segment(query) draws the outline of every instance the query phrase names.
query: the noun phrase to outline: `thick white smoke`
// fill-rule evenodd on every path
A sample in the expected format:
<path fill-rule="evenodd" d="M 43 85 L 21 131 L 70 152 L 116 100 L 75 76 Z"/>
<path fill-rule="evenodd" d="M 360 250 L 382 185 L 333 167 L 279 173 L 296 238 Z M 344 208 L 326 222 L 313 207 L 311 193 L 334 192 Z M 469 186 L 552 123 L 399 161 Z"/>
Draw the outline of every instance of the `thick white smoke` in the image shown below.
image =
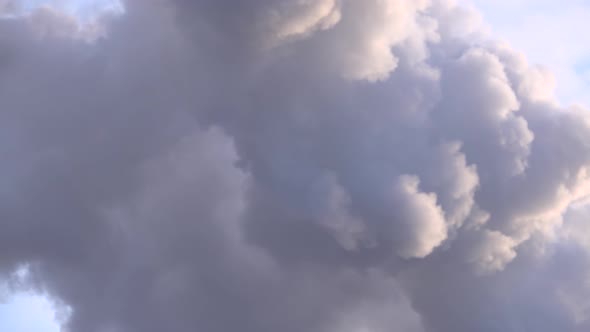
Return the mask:
<path fill-rule="evenodd" d="M 230 0 L 127 0 L 123 16 L 109 14 L 87 25 L 57 10 L 44 7 L 25 16 L 0 19 L 0 231 L 0 277 L 8 280 L 25 264 L 30 270 L 26 286 L 45 292 L 70 313 L 63 327 L 72 332 L 206 331 L 287 332 L 380 331 L 421 332 L 587 331 L 590 326 L 590 249 L 585 198 L 590 195 L 590 113 L 584 109 L 560 106 L 553 96 L 553 78 L 508 47 L 484 34 L 477 14 L 446 0 Z M 18 3 L 0 1 L 0 11 L 10 12 Z"/>

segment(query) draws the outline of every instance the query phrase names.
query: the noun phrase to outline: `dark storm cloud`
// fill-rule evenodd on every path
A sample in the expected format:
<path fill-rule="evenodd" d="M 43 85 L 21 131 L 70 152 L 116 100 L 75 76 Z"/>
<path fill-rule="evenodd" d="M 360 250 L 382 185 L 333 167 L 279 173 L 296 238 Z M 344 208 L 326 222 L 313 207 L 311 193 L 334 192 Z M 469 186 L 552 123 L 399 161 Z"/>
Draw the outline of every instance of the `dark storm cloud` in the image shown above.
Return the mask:
<path fill-rule="evenodd" d="M 29 267 L 27 285 L 47 293 L 71 313 L 64 327 L 73 332 L 196 331 L 433 331 L 585 331 L 588 327 L 588 253 L 584 240 L 571 234 L 587 228 L 570 205 L 590 194 L 590 117 L 585 110 L 561 107 L 554 101 L 547 75 L 510 49 L 481 34 L 475 14 L 446 1 L 375 0 L 267 1 L 128 1 L 125 14 L 85 24 L 55 9 L 41 9 L 25 17 L 0 21 L 0 140 L 2 187 L 0 194 L 0 274 L 7 278 L 21 266 Z"/>

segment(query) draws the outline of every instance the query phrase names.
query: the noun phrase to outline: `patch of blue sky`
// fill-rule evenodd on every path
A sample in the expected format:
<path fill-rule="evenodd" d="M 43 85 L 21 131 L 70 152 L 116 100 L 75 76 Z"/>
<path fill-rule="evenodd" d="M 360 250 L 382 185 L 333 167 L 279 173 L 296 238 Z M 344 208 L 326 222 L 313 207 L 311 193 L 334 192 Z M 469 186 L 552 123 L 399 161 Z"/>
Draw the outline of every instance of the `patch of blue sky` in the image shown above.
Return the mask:
<path fill-rule="evenodd" d="M 106 11 L 120 13 L 124 13 L 124 8 L 122 2 L 118 0 L 19 0 L 18 3 L 22 14 L 43 6 L 47 6 L 63 10 L 77 17 L 82 20 L 90 19 L 101 13 Z"/>
<path fill-rule="evenodd" d="M 66 5 L 69 11 L 82 19 L 92 17 L 98 14 L 106 11 L 119 13 L 123 13 L 124 9 L 123 5 L 120 1 L 114 0 L 69 0 Z"/>
<path fill-rule="evenodd" d="M 0 331 L 13 332 L 60 332 L 60 327 L 56 319 L 56 315 L 49 300 L 42 296 L 29 293 L 19 293 L 0 300 Z"/>

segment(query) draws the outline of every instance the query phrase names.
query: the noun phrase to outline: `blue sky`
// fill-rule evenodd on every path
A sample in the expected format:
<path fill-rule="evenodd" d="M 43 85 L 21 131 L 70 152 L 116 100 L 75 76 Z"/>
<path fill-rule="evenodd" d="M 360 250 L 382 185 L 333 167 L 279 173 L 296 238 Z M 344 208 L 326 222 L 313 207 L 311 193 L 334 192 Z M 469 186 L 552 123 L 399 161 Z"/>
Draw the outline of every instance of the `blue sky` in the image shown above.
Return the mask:
<path fill-rule="evenodd" d="M 87 18 L 91 17 L 98 12 L 111 9 L 120 10 L 122 6 L 118 0 L 21 0 L 25 7 L 29 8 L 33 8 L 45 5 L 55 6 L 66 10 L 71 13 L 75 14 L 82 18 Z"/>
<path fill-rule="evenodd" d="M 55 315 L 52 309 L 51 303 L 42 297 L 26 293 L 20 293 L 9 298 L 0 300 L 0 331 L 5 332 L 59 332 L 59 327 L 55 320 Z"/>

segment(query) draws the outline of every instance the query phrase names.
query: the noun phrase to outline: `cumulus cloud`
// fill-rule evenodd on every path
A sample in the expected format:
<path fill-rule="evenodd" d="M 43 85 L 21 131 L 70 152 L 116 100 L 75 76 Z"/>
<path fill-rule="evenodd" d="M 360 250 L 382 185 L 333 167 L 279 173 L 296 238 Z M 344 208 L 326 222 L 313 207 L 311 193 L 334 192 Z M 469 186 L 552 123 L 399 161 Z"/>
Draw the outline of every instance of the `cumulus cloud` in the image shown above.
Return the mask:
<path fill-rule="evenodd" d="M 529 59 L 533 62 L 549 66 L 559 83 L 555 88 L 557 97 L 565 103 L 579 103 L 588 104 L 589 100 L 586 93 L 588 85 L 588 59 L 590 55 L 587 37 L 576 33 L 589 27 L 590 8 L 587 1 L 579 0 L 571 0 L 564 3 L 550 0 L 458 0 L 465 4 L 472 4 L 481 9 L 495 35 L 505 39 L 521 50 L 525 51 Z"/>
<path fill-rule="evenodd" d="M 196 331 L 414 331 L 418 332 L 497 331 L 586 331 L 590 325 L 588 310 L 589 249 L 584 238 L 571 235 L 586 225 L 575 212 L 590 193 L 590 113 L 582 108 L 564 108 L 554 100 L 550 75 L 528 63 L 523 56 L 481 33 L 477 14 L 446 0 L 349 0 L 161 1 L 127 0 L 123 15 L 96 20 L 98 34 L 86 34 L 67 14 L 45 8 L 19 18 L 0 19 L 0 172 L 0 277 L 8 280 L 25 265 L 29 272 L 25 286 L 47 293 L 70 314 L 63 327 L 72 332 Z"/>

